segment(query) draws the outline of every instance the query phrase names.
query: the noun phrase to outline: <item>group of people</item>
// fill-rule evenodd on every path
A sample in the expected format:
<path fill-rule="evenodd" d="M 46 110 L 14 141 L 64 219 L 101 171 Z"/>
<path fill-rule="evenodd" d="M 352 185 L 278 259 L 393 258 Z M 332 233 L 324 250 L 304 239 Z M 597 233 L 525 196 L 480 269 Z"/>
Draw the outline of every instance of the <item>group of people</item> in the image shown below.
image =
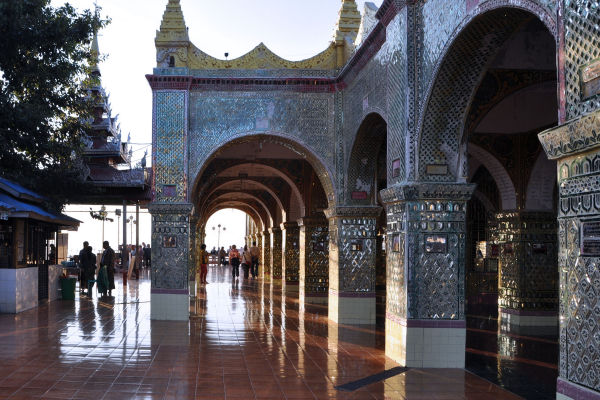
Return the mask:
<path fill-rule="evenodd" d="M 135 275 L 135 279 L 139 281 L 139 273 L 142 268 L 150 268 L 151 262 L 151 248 L 149 244 L 147 246 L 143 241 L 142 245 L 126 245 L 124 253 L 122 246 L 118 246 L 124 256 L 122 265 L 124 269 L 129 269 L 130 264 L 133 260 L 134 263 L 132 267 L 132 271 Z"/>
<path fill-rule="evenodd" d="M 99 292 L 104 296 L 112 296 L 112 291 L 115 287 L 114 277 L 116 260 L 114 251 L 110 246 L 108 241 L 103 241 L 103 251 L 98 267 L 97 264 L 97 258 L 88 242 L 84 241 L 82 250 L 79 252 L 80 282 L 80 289 L 81 293 L 85 293 L 85 289 L 88 288 L 87 295 L 90 296 L 94 281 L 97 283 Z"/>
<path fill-rule="evenodd" d="M 232 245 L 227 253 L 223 247 L 218 251 L 219 261 L 219 265 L 227 265 L 226 255 L 229 259 L 228 263 L 232 266 L 232 279 L 238 279 L 240 273 L 239 270 L 240 265 L 242 266 L 244 279 L 248 279 L 250 275 L 254 278 L 258 277 L 259 257 L 259 250 L 254 241 L 251 247 L 244 246 L 242 253 L 237 249 L 236 245 Z M 198 260 L 200 265 L 199 282 L 202 284 L 207 284 L 206 278 L 209 259 L 209 255 L 206 249 L 206 244 L 201 244 Z M 214 247 L 210 254 L 217 255 L 217 251 Z"/>

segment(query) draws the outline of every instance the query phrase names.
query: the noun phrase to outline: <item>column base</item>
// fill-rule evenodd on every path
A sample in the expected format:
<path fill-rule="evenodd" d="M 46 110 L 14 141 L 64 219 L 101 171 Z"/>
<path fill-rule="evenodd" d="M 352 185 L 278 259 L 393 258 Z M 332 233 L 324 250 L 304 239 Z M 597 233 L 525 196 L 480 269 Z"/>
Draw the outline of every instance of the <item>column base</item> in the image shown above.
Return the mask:
<path fill-rule="evenodd" d="M 595 400 L 600 400 L 600 392 L 595 391 L 590 389 L 574 383 L 563 379 L 559 377 L 557 380 L 557 391 L 556 400 L 574 400 L 578 399 Z"/>
<path fill-rule="evenodd" d="M 558 315 L 557 311 L 529 311 L 498 308 L 498 313 L 500 317 L 501 326 L 503 330 L 509 330 L 512 332 L 520 334 L 550 334 L 555 333 L 559 326 Z"/>
<path fill-rule="evenodd" d="M 357 292 L 349 293 L 339 292 L 330 288 L 329 293 L 329 319 L 339 324 L 375 324 L 376 320 L 376 300 L 375 293 L 365 293 Z"/>
<path fill-rule="evenodd" d="M 328 298 L 327 294 L 321 293 L 306 293 L 303 300 L 305 304 L 328 304 Z"/>
<path fill-rule="evenodd" d="M 465 368 L 466 329 L 466 324 L 464 320 L 407 320 L 387 313 L 385 334 L 386 340 L 386 356 L 404 366 L 419 368 Z"/>
<path fill-rule="evenodd" d="M 291 282 L 285 282 L 285 290 L 288 292 L 294 293 L 298 293 L 299 291 L 299 282 L 295 281 Z"/>
<path fill-rule="evenodd" d="M 151 295 L 151 320 L 189 320 L 189 313 L 190 303 L 188 290 L 169 290 L 153 289 Z"/>

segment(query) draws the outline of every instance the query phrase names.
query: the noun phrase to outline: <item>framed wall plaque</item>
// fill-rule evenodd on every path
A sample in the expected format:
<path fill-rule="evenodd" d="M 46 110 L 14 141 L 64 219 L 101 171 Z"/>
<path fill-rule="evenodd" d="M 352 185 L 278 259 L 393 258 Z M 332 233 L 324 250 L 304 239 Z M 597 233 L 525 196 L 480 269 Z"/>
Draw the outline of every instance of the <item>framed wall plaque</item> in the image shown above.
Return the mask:
<path fill-rule="evenodd" d="M 355 241 L 351 243 L 350 248 L 352 252 L 362 251 L 363 245 L 362 241 Z"/>
<path fill-rule="evenodd" d="M 580 231 L 580 247 L 581 255 L 586 256 L 600 256 L 600 220 L 592 220 L 588 221 L 582 221 Z"/>
<path fill-rule="evenodd" d="M 176 248 L 177 246 L 177 240 L 176 236 L 170 235 L 166 235 L 164 236 L 163 237 L 163 247 L 166 248 Z"/>
<path fill-rule="evenodd" d="M 425 253 L 447 253 L 447 235 L 425 235 Z"/>

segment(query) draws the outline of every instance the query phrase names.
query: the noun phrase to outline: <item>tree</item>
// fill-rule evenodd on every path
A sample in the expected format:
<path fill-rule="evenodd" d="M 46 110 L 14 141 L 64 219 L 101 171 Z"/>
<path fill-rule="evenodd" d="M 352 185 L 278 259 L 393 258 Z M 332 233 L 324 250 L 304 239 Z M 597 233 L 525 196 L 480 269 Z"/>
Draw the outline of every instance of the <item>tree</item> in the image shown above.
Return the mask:
<path fill-rule="evenodd" d="M 0 0 L 0 97 L 0 175 L 18 182 L 47 196 L 53 208 L 61 208 L 74 191 L 83 190 L 83 182 L 80 177 L 81 169 L 82 136 L 88 131 L 92 110 L 92 103 L 85 90 L 90 67 L 98 56 L 90 51 L 94 33 L 108 22 L 99 17 L 99 10 L 78 12 L 69 4 L 57 8 L 50 6 L 50 0 Z"/>

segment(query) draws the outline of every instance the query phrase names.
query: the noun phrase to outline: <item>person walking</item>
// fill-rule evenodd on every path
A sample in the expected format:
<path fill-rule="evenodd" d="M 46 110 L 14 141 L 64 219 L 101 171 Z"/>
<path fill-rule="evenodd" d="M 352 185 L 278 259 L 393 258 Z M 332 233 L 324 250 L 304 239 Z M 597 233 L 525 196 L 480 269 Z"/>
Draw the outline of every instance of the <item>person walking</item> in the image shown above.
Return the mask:
<path fill-rule="evenodd" d="M 87 289 L 87 296 L 91 296 L 91 287 L 88 284 L 89 279 L 93 281 L 95 276 L 96 257 L 93 253 L 92 248 L 93 247 L 88 245 L 85 249 L 82 249 L 83 252 L 80 252 L 80 262 L 82 277 L 82 287 Z"/>
<path fill-rule="evenodd" d="M 202 243 L 201 248 L 199 253 L 200 269 L 200 284 L 208 284 L 208 282 L 206 281 L 208 265 L 208 254 L 206 250 L 206 245 Z"/>
<path fill-rule="evenodd" d="M 235 245 L 232 245 L 231 249 L 229 253 L 229 262 L 232 267 L 232 277 L 238 279 L 239 275 L 240 255 L 238 250 L 237 250 Z"/>
<path fill-rule="evenodd" d="M 89 242 L 88 241 L 84 241 L 83 243 L 83 247 L 80 251 L 78 257 L 78 261 L 80 273 L 80 293 L 84 292 L 87 285 L 87 279 L 89 279 L 86 275 L 84 264 L 84 260 L 87 256 L 87 247 L 89 246 Z"/>
<path fill-rule="evenodd" d="M 219 265 L 223 266 L 226 265 L 225 258 L 227 254 L 223 247 L 222 246 L 219 252 Z"/>
<path fill-rule="evenodd" d="M 244 247 L 242 255 L 242 264 L 244 275 L 244 279 L 248 279 L 249 275 L 249 270 L 251 267 L 252 263 L 252 259 L 250 251 L 249 251 L 247 246 L 244 246 Z"/>
<path fill-rule="evenodd" d="M 106 274 L 108 282 L 108 295 L 112 297 L 112 290 L 115 289 L 114 275 L 115 271 L 114 262 L 115 264 L 115 255 L 114 251 L 110 246 L 108 241 L 104 241 L 103 244 L 104 251 L 103 252 L 100 264 L 102 270 L 102 267 L 106 267 Z"/>
<path fill-rule="evenodd" d="M 256 278 L 258 274 L 259 256 L 259 250 L 257 246 L 256 245 L 256 241 L 252 242 L 252 246 L 250 247 L 251 261 L 251 273 L 253 278 Z"/>

